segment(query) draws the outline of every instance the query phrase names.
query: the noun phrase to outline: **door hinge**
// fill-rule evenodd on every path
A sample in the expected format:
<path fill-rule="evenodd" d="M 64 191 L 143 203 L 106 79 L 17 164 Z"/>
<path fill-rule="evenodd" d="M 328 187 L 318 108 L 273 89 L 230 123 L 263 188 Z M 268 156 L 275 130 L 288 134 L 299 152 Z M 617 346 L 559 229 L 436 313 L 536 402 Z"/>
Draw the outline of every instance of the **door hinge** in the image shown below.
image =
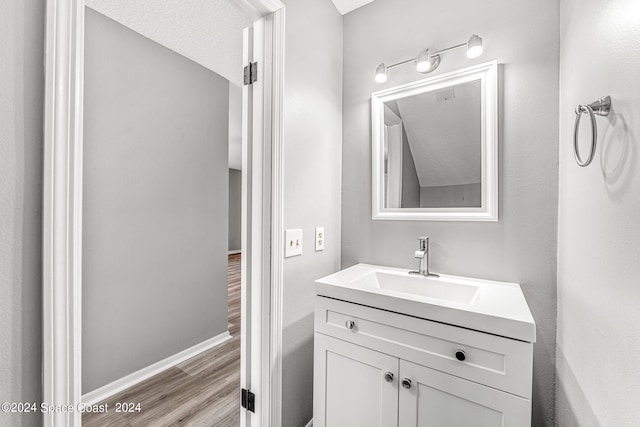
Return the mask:
<path fill-rule="evenodd" d="M 242 389 L 241 393 L 241 406 L 251 412 L 255 412 L 255 394 L 250 391 L 251 390 L 246 389 Z"/>
<path fill-rule="evenodd" d="M 244 76 L 243 83 L 246 87 L 246 85 L 250 85 L 257 81 L 258 71 L 258 66 L 257 62 L 253 62 L 248 65 L 244 67 Z"/>

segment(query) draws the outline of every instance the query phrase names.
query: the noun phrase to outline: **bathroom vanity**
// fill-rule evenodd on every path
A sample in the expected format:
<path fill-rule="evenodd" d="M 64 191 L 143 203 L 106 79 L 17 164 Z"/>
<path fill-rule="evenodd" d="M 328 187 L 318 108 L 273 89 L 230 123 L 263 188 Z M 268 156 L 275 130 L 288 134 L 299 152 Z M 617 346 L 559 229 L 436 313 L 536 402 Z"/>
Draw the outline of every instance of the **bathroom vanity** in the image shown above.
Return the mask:
<path fill-rule="evenodd" d="M 359 264 L 316 281 L 314 380 L 314 427 L 364 427 L 465 426 L 530 426 L 531 411 L 532 368 L 535 325 L 519 285 L 515 284 L 442 275 L 436 278 L 411 275 L 407 270 L 363 264 Z"/>

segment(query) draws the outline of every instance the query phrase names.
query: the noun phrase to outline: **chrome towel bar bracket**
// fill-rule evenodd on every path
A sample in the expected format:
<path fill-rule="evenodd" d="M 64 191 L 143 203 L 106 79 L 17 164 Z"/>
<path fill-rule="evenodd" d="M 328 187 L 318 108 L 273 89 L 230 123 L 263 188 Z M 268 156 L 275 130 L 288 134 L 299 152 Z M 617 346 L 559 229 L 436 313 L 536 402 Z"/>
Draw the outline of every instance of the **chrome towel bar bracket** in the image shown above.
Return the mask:
<path fill-rule="evenodd" d="M 576 116 L 574 128 L 574 156 L 579 166 L 584 167 L 588 166 L 592 161 L 596 151 L 597 135 L 597 126 L 595 118 L 595 115 L 608 116 L 611 108 L 611 100 L 610 96 L 606 96 L 595 101 L 589 104 L 580 105 L 576 106 L 575 111 Z M 590 119 L 591 125 L 591 148 L 587 159 L 583 161 L 579 151 L 578 143 L 579 127 L 581 117 L 583 113 L 587 113 Z"/>

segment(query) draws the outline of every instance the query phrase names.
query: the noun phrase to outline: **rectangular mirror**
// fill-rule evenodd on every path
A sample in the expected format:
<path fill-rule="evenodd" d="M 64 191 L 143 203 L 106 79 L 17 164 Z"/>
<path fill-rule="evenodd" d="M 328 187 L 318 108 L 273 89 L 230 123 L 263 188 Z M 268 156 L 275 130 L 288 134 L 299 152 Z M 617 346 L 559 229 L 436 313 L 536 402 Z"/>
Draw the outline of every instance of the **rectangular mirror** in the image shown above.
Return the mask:
<path fill-rule="evenodd" d="M 497 68 L 497 61 L 487 63 L 372 93 L 372 159 L 373 219 L 399 220 L 498 221 Z"/>

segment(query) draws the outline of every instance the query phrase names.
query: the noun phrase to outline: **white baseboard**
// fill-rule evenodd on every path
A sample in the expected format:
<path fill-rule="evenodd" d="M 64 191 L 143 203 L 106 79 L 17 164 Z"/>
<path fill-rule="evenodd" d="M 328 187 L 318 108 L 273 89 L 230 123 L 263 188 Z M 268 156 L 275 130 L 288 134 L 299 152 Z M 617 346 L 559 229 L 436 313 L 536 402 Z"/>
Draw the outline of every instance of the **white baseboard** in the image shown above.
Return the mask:
<path fill-rule="evenodd" d="M 228 255 L 239 254 L 243 251 L 240 250 L 230 250 L 232 251 L 228 251 Z"/>
<path fill-rule="evenodd" d="M 88 405 L 93 405 L 113 395 L 145 380 L 198 354 L 202 352 L 210 349 L 228 340 L 232 336 L 226 331 L 218 335 L 193 346 L 139 370 L 90 392 L 82 395 L 82 402 Z"/>
<path fill-rule="evenodd" d="M 306 425 L 305 427 L 312 427 L 313 425 L 313 420 L 311 419 Z"/>

